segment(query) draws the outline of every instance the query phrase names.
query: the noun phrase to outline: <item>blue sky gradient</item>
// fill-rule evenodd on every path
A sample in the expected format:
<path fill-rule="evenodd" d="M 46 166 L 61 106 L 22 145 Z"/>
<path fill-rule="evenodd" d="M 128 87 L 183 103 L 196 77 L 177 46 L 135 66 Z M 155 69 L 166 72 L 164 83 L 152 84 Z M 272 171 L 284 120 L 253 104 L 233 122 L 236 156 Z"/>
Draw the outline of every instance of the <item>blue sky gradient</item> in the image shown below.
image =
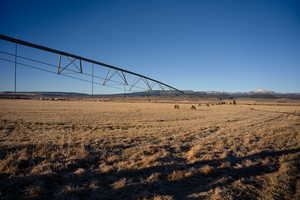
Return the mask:
<path fill-rule="evenodd" d="M 1 0 L 0 11 L 1 27 L 0 33 L 83 56 L 149 76 L 184 90 L 219 91 L 235 92 L 240 91 L 249 91 L 262 88 L 279 92 L 300 92 L 300 1 L 282 0 L 265 1 L 261 0 L 237 1 L 226 0 L 180 1 L 170 0 L 158 1 L 124 1 L 120 0 L 106 1 L 53 0 L 49 1 L 28 0 L 24 1 L 8 0 Z M 90 85 L 73 80 L 37 71 L 18 68 L 18 90 L 61 91 L 69 91 L 90 93 Z M 13 90 L 13 67 L 8 67 L 0 61 L 0 90 Z M 96 88 L 95 93 L 101 93 L 106 89 Z M 4 43 L 0 43 L 0 48 L 4 47 Z"/>

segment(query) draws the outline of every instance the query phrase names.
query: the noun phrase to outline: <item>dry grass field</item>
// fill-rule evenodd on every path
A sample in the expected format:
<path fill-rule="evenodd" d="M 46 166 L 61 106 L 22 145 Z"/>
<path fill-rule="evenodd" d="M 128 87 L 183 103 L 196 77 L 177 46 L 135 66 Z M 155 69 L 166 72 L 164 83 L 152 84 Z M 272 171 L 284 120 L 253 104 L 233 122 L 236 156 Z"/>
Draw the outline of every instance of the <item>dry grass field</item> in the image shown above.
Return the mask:
<path fill-rule="evenodd" d="M 237 105 L 196 105 L 197 110 L 191 110 L 188 102 L 181 104 L 177 102 L 179 109 L 174 109 L 174 103 L 132 102 L 61 101 L 17 100 L 0 100 L 0 199 L 118 199 L 155 200 L 208 199 L 212 200 L 251 199 L 267 200 L 300 199 L 300 106 L 294 102 L 277 104 L 267 103 L 252 105 L 238 101 Z"/>

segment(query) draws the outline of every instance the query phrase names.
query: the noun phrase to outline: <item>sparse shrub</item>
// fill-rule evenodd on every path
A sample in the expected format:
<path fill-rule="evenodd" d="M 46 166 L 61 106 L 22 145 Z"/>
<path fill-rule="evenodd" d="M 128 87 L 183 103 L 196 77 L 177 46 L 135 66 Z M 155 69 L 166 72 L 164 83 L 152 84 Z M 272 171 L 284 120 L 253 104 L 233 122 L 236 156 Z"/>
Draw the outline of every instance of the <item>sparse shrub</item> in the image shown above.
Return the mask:
<path fill-rule="evenodd" d="M 81 168 L 79 168 L 75 170 L 74 173 L 74 174 L 79 175 L 81 175 L 85 173 L 85 169 Z"/>
<path fill-rule="evenodd" d="M 28 196 L 32 198 L 36 198 L 40 196 L 43 192 L 43 188 L 40 186 L 36 185 L 32 185 L 27 187 L 26 186 L 25 192 Z"/>
<path fill-rule="evenodd" d="M 207 102 L 206 106 L 209 107 L 210 106 Z"/>
<path fill-rule="evenodd" d="M 139 197 L 135 200 L 173 200 L 173 197 L 168 195 L 158 195 L 152 196 L 152 193 L 148 191 L 144 191 L 142 192 L 137 194 L 137 197 Z"/>
<path fill-rule="evenodd" d="M 200 168 L 200 172 L 205 175 L 209 175 L 209 174 L 213 173 L 214 169 L 215 168 L 209 165 L 206 165 Z"/>
<path fill-rule="evenodd" d="M 168 195 L 159 195 L 157 196 L 156 196 L 152 199 L 155 200 L 173 200 L 173 197 Z"/>
<path fill-rule="evenodd" d="M 177 105 L 174 105 L 174 109 L 179 109 L 180 108 L 179 105 L 175 104 Z"/>
<path fill-rule="evenodd" d="M 202 156 L 202 152 L 201 150 L 202 146 L 200 145 L 196 145 L 192 147 L 191 147 L 189 151 L 186 152 L 186 157 L 189 162 L 190 162 L 200 157 L 201 154 Z"/>
<path fill-rule="evenodd" d="M 282 157 L 280 167 L 277 172 L 278 173 L 271 175 L 273 176 L 269 176 L 269 185 L 270 186 L 265 189 L 264 194 L 265 199 L 272 199 L 276 200 L 287 199 L 299 199 L 299 193 L 297 190 L 299 187 L 299 183 L 296 178 L 299 173 L 299 167 L 300 161 L 299 163 L 300 157 L 298 153 L 298 156 L 290 156 Z"/>
<path fill-rule="evenodd" d="M 227 162 L 220 163 L 222 164 L 218 167 L 223 168 L 231 168 L 231 163 L 227 161 Z"/>
<path fill-rule="evenodd" d="M 196 110 L 196 108 L 193 104 L 191 107 L 191 110 Z"/>
<path fill-rule="evenodd" d="M 114 169 L 112 165 L 108 165 L 104 163 L 103 163 L 99 165 L 99 168 L 100 172 L 105 173 L 112 171 Z"/>
<path fill-rule="evenodd" d="M 174 181 L 179 180 L 183 178 L 185 178 L 186 171 L 182 170 L 175 170 L 170 174 L 168 176 L 168 180 L 170 181 Z"/>
<path fill-rule="evenodd" d="M 146 179 L 146 183 L 152 183 L 159 180 L 159 178 L 161 175 L 161 174 L 157 172 L 152 174 Z"/>
<path fill-rule="evenodd" d="M 236 100 L 233 100 L 232 104 L 233 102 L 233 105 L 236 105 Z"/>
<path fill-rule="evenodd" d="M 115 189 L 119 189 L 125 186 L 127 181 L 126 178 L 123 178 L 117 181 L 110 185 Z"/>
<path fill-rule="evenodd" d="M 222 192 L 222 189 L 219 187 L 215 187 L 217 188 L 213 189 L 213 194 L 212 192 L 211 199 L 214 200 L 220 200 L 224 199 Z"/>

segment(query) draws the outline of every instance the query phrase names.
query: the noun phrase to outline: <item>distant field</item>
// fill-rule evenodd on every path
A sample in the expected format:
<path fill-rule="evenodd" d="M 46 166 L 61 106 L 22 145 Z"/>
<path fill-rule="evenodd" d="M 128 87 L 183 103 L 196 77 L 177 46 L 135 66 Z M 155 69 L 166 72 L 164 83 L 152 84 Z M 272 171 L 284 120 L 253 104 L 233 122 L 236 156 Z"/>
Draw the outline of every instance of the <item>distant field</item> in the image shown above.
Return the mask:
<path fill-rule="evenodd" d="M 206 199 L 214 200 L 233 199 L 256 199 L 263 200 L 300 199 L 300 102 L 285 100 L 249 100 L 237 101 L 237 105 L 204 105 L 217 102 L 206 100 L 193 102 L 197 109 L 190 110 L 192 103 L 188 101 L 174 102 L 170 101 L 160 102 L 125 102 L 69 101 L 9 100 L 0 99 L 0 199 L 120 199 L 155 200 Z M 174 109 L 175 104 L 179 105 L 180 109 Z"/>

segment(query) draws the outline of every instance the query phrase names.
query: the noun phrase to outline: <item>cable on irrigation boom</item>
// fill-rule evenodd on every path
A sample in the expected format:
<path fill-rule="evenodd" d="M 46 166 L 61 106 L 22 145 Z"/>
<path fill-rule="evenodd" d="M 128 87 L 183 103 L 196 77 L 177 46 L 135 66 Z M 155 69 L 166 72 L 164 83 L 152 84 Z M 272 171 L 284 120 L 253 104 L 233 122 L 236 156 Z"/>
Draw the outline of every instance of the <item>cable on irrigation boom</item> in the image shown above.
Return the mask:
<path fill-rule="evenodd" d="M 58 67 L 58 74 L 63 75 L 59 72 L 61 72 L 68 69 L 65 69 L 70 65 L 77 59 L 79 60 L 80 64 L 80 72 L 75 71 L 76 73 L 80 73 L 87 76 L 90 76 L 97 77 L 90 74 L 82 72 L 82 61 L 93 64 L 98 65 L 96 66 L 107 68 L 111 70 L 115 70 L 118 74 L 123 80 L 122 80 L 124 83 L 119 84 L 124 86 L 127 85 L 129 86 L 126 78 L 125 73 L 128 74 L 141 78 L 148 88 L 148 90 L 152 90 L 152 85 L 153 87 L 154 83 L 159 84 L 160 88 L 164 88 L 165 87 L 180 93 L 180 94 L 184 94 L 184 92 L 172 86 L 162 82 L 154 79 L 134 72 L 118 67 L 101 62 L 80 56 L 62 51 L 54 49 L 44 46 L 36 44 L 22 40 L 14 38 L 4 35 L 0 34 L 0 39 L 20 45 L 21 45 L 48 52 L 59 55 L 61 60 L 61 56 L 65 56 L 71 58 L 73 58 L 70 63 L 65 66 L 61 69 L 60 70 L 60 65 L 61 63 L 59 61 L 59 66 L 55 65 L 53 66 Z M 43 62 L 43 64 L 48 65 L 53 65 L 42 61 L 38 61 L 33 59 L 31 60 L 34 62 Z M 113 80 L 100 78 L 105 81 L 102 83 L 104 83 L 108 81 L 114 82 Z M 21 56 L 14 54 L 16 55 L 11 55 L 15 57 L 16 58 Z M 32 58 L 25 58 L 27 59 L 31 59 Z M 79 67 L 76 64 L 77 68 Z M 15 62 L 17 65 L 16 61 Z M 150 81 L 151 83 L 148 82 Z"/>

